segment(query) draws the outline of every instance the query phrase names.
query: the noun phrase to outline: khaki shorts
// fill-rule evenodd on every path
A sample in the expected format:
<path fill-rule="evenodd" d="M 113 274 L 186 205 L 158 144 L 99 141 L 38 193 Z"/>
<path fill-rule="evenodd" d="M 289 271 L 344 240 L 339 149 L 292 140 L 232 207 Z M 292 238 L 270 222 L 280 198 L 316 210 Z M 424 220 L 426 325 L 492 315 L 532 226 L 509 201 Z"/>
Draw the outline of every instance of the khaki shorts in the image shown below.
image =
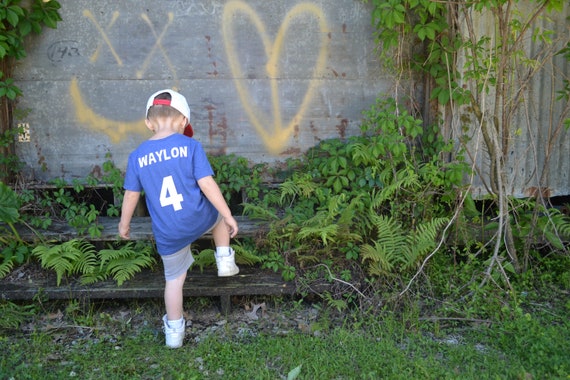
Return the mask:
<path fill-rule="evenodd" d="M 161 256 L 163 262 L 165 279 L 167 281 L 171 281 L 176 279 L 182 275 L 182 274 L 186 273 L 193 263 L 194 259 L 191 250 L 191 244 L 171 255 Z M 222 219 L 221 215 L 219 215 L 215 223 L 205 233 L 210 232 Z"/>

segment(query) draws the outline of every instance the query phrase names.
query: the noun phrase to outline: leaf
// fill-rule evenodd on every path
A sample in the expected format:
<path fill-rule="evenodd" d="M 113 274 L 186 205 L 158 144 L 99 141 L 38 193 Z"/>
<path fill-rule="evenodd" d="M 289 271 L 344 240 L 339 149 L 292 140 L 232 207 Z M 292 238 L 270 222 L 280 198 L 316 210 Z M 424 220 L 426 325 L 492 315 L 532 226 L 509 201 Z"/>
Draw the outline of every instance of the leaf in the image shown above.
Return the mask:
<path fill-rule="evenodd" d="M 97 276 L 104 277 L 110 274 L 120 287 L 126 281 L 130 279 L 144 268 L 150 267 L 155 261 L 151 254 L 151 250 L 149 246 L 141 247 L 131 242 L 118 249 L 104 249 L 99 252 L 99 257 L 101 264 Z M 85 281 L 92 280 L 91 276 L 86 276 Z"/>
<path fill-rule="evenodd" d="M 0 264 L 0 278 L 3 278 L 11 272 L 13 268 L 15 260 L 12 258 L 11 258 L 7 260 L 6 259 L 2 262 Z"/>
<path fill-rule="evenodd" d="M 560 238 L 555 234 L 550 231 L 544 231 L 544 236 L 549 243 L 555 248 L 559 250 L 564 250 L 564 245 Z"/>
<path fill-rule="evenodd" d="M 450 92 L 447 90 L 441 90 L 437 98 L 439 103 L 442 105 L 444 105 L 448 103 L 450 99 Z"/>
<path fill-rule="evenodd" d="M 54 270 L 56 272 L 57 280 L 57 286 L 59 286 L 64 275 L 69 274 L 73 267 L 73 263 L 78 257 L 77 251 L 68 250 L 71 245 L 69 241 L 60 245 L 52 247 L 42 246 L 37 247 L 32 251 L 33 255 L 39 257 L 43 268 Z"/>
<path fill-rule="evenodd" d="M 403 252 L 402 268 L 405 270 L 412 268 L 428 253 L 434 249 L 436 245 L 436 240 L 441 229 L 448 221 L 448 218 L 435 218 L 426 222 L 419 224 L 416 230 L 407 236 L 407 244 Z"/>
<path fill-rule="evenodd" d="M 23 19 L 25 20 L 20 21 L 19 26 L 20 33 L 22 36 L 23 37 L 27 36 L 32 30 L 32 25 L 30 22 L 30 21 Z"/>
<path fill-rule="evenodd" d="M 293 380 L 297 378 L 300 374 L 302 367 L 302 365 L 299 365 L 290 371 L 287 376 L 287 380 Z"/>
<path fill-rule="evenodd" d="M 4 183 L 0 182 L 0 221 L 10 224 L 17 222 L 20 216 L 18 209 L 19 209 L 17 197 L 14 191 Z"/>
<path fill-rule="evenodd" d="M 19 19 L 19 18 L 16 12 L 9 8 L 7 11 L 6 18 L 10 24 L 14 27 L 16 27 L 18 23 Z"/>
<path fill-rule="evenodd" d="M 300 239 L 304 239 L 310 237 L 320 238 L 324 246 L 327 246 L 330 241 L 334 241 L 336 239 L 338 232 L 338 224 L 331 224 L 326 226 L 314 226 L 304 227 L 299 231 L 298 235 Z"/>

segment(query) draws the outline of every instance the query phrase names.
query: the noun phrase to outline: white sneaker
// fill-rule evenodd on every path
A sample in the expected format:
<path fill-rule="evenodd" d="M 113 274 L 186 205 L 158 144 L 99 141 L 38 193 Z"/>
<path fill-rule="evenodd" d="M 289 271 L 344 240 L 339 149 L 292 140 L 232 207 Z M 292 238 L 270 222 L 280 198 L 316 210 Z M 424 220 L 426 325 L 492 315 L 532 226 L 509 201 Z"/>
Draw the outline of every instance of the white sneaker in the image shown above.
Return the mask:
<path fill-rule="evenodd" d="M 163 328 L 165 334 L 166 344 L 169 348 L 178 348 L 182 346 L 185 334 L 185 326 L 186 324 L 183 318 L 181 320 L 181 326 L 177 327 L 178 328 L 173 328 L 168 324 L 167 315 L 164 315 L 163 318 L 164 327 Z"/>
<path fill-rule="evenodd" d="M 218 254 L 215 255 L 218 272 L 218 277 L 226 277 L 235 275 L 239 273 L 239 269 L 235 263 L 235 251 L 229 247 L 230 255 L 228 256 L 218 256 Z"/>

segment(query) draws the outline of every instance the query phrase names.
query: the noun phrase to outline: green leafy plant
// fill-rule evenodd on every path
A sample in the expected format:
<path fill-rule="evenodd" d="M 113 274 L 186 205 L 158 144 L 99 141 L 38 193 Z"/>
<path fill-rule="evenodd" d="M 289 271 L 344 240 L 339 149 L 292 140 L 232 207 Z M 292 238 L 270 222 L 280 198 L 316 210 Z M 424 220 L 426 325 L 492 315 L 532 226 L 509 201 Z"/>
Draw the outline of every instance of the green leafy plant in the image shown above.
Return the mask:
<path fill-rule="evenodd" d="M 21 242 L 16 241 L 7 239 L 0 237 L 0 244 L 1 248 L 0 253 L 0 258 L 3 260 L 0 264 L 0 278 L 5 277 L 13 268 L 15 266 L 24 264 L 28 259 L 31 253 L 31 249 L 28 245 Z"/>
<path fill-rule="evenodd" d="M 405 231 L 397 221 L 392 218 L 381 215 L 373 218 L 373 220 L 377 235 L 376 239 L 369 243 L 364 244 L 361 249 L 362 260 L 370 263 L 367 267 L 370 274 L 379 277 L 403 272 L 412 269 L 417 269 L 421 260 L 429 253 L 435 249 L 437 240 L 442 228 L 449 220 L 446 218 L 441 218 L 433 219 L 425 223 L 419 224 L 414 231 Z"/>
<path fill-rule="evenodd" d="M 265 168 L 265 164 L 257 164 L 253 165 L 245 158 L 231 154 L 227 155 L 209 156 L 209 160 L 215 174 L 215 178 L 224 196 L 231 206 L 235 203 L 240 203 L 249 199 L 256 199 L 263 195 L 263 181 L 262 174 Z"/>
<path fill-rule="evenodd" d="M 21 238 L 19 233 L 16 227 L 16 223 L 21 222 L 19 210 L 20 203 L 16 193 L 4 183 L 0 182 L 0 278 L 5 277 L 12 269 L 14 265 L 23 264 L 28 258 L 30 254 L 30 249 Z"/>
<path fill-rule="evenodd" d="M 85 189 L 84 185 L 78 181 L 74 181 L 73 186 L 69 187 L 66 182 L 58 179 L 54 181 L 56 189 L 51 196 L 53 200 L 52 204 L 57 206 L 61 217 L 80 234 L 88 232 L 91 237 L 99 237 L 101 234 L 101 227 L 96 224 L 99 213 L 95 206 L 79 199 L 80 195 Z"/>
<path fill-rule="evenodd" d="M 241 241 L 237 241 L 231 245 L 235 252 L 235 258 L 237 263 L 252 266 L 262 261 L 262 258 L 251 243 L 246 240 Z M 215 266 L 216 263 L 213 249 L 207 248 L 194 253 L 194 260 L 193 266 L 197 266 L 202 272 L 205 267 L 210 267 Z"/>
<path fill-rule="evenodd" d="M 110 153 L 107 153 L 105 157 L 107 160 L 102 164 L 103 174 L 99 179 L 92 175 L 87 178 L 87 184 L 93 186 L 103 184 L 111 188 L 115 200 L 117 204 L 122 203 L 124 192 L 123 186 L 124 178 L 124 174 L 115 164 Z M 106 212 L 107 216 L 119 216 L 120 210 L 115 204 L 109 204 Z"/>
<path fill-rule="evenodd" d="M 97 271 L 91 271 L 84 274 L 81 279 L 83 284 L 89 284 L 98 281 L 106 280 L 108 277 L 112 277 L 116 282 L 119 287 L 125 282 L 145 268 L 151 268 L 156 262 L 153 256 L 154 250 L 150 244 L 143 242 L 128 242 L 120 247 L 111 247 L 99 251 L 97 255 L 100 263 Z"/>
<path fill-rule="evenodd" d="M 35 309 L 35 305 L 19 305 L 12 302 L 6 301 L 0 301 L 0 314 L 3 316 L 0 320 L 0 329 L 4 330 L 7 329 L 15 329 L 19 328 L 21 324 L 29 318 L 34 315 Z"/>
<path fill-rule="evenodd" d="M 20 131 L 12 128 L 13 122 L 12 117 L 11 102 L 23 94 L 15 84 L 12 75 L 13 69 L 16 61 L 23 59 L 26 55 L 25 44 L 25 38 L 32 32 L 40 34 L 44 26 L 55 29 L 61 18 L 59 14 L 60 4 L 54 0 L 47 1 L 41 0 L 35 0 L 23 2 L 19 0 L 3 0 L 0 4 L 0 98 L 5 105 L 0 112 L 0 161 L 0 181 L 6 181 L 19 172 L 19 161 L 14 152 L 14 139 Z"/>
<path fill-rule="evenodd" d="M 91 174 L 84 179 L 75 179 L 70 183 L 62 179 L 56 178 L 48 184 L 32 189 L 22 189 L 17 193 L 21 204 L 22 218 L 33 227 L 48 229 L 54 221 L 63 221 L 76 230 L 79 235 L 94 238 L 100 237 L 103 227 L 98 222 L 101 215 L 113 217 L 119 216 L 120 211 L 119 207 L 123 192 L 122 186 L 123 182 L 123 174 L 115 165 L 108 154 L 107 159 L 102 165 L 99 178 Z M 105 199 L 101 196 L 100 191 L 107 192 L 112 191 L 113 199 Z"/>
<path fill-rule="evenodd" d="M 42 267 L 56 272 L 58 287 L 65 276 L 79 275 L 82 283 L 87 284 L 105 280 L 109 277 L 113 278 L 119 286 L 139 272 L 144 268 L 149 268 L 156 263 L 152 255 L 154 251 L 148 243 L 140 242 L 135 243 L 129 242 L 119 247 L 111 247 L 98 251 L 92 243 L 79 239 L 73 239 L 69 241 L 54 245 L 38 245 L 33 250 L 33 255 L 39 259 Z"/>
<path fill-rule="evenodd" d="M 10 171 L 7 173 L 0 173 L 0 181 L 5 180 L 9 173 L 15 173 L 19 171 L 21 167 L 21 163 L 18 157 L 14 154 L 0 155 L 0 166 L 5 168 Z M 14 143 L 22 128 L 12 128 L 4 130 L 0 134 L 0 151 L 8 151 Z M 2 74 L 0 73 L 0 79 Z M 2 84 L 0 81 L 0 86 Z"/>
<path fill-rule="evenodd" d="M 17 196 L 15 192 L 9 187 L 5 183 L 0 182 L 0 222 L 6 223 L 10 229 L 15 238 L 19 241 L 22 241 L 15 227 L 15 223 L 20 220 L 19 208 L 19 204 Z"/>
<path fill-rule="evenodd" d="M 492 237 L 493 259 L 489 262 L 490 266 L 500 265 L 506 257 L 518 273 L 527 270 L 532 250 L 528 236 L 534 238 L 541 234 L 541 222 L 537 215 L 549 211 L 540 205 L 547 204 L 548 190 L 549 162 L 556 156 L 559 142 L 570 125 L 570 89 L 567 79 L 560 79 L 558 72 L 564 72 L 563 65 L 570 60 L 570 35 L 567 28 L 559 28 L 565 21 L 554 22 L 564 8 L 564 0 L 530 1 L 521 2 L 517 0 L 437 2 L 424 0 L 369 0 L 373 7 L 372 20 L 377 29 L 376 40 L 387 65 L 395 71 L 399 90 L 409 95 L 412 104 L 418 104 L 413 86 L 418 75 L 425 77 L 431 90 L 428 95 L 436 114 L 426 114 L 423 118 L 435 120 L 449 142 L 454 141 L 457 147 L 448 151 L 451 156 L 456 154 L 459 162 L 464 154 L 472 163 L 475 175 L 464 178 L 464 182 L 481 181 L 497 211 L 496 223 L 497 233 Z M 533 179 L 534 195 L 538 201 L 532 218 L 517 217 L 517 203 L 510 200 L 513 176 L 507 174 L 512 152 L 519 137 L 524 131 L 530 140 L 545 142 L 535 158 L 536 166 L 525 171 L 538 173 Z M 551 106 L 546 128 L 536 128 L 535 117 L 532 111 L 535 78 L 540 78 L 541 83 L 551 83 L 558 103 Z M 470 142 L 470 136 L 481 135 L 484 149 Z M 527 231 L 524 237 L 517 231 Z M 474 158 L 485 152 L 482 159 Z M 485 272 L 494 272 L 492 267 Z"/>
<path fill-rule="evenodd" d="M 98 260 L 95 247 L 90 243 L 80 239 L 72 239 L 72 240 L 59 244 L 51 246 L 43 245 L 38 245 L 33 249 L 32 254 L 39 259 L 42 267 L 48 269 L 55 271 L 57 278 L 57 285 L 59 286 L 64 276 L 79 274 L 87 274 L 96 272 L 98 265 Z"/>
<path fill-rule="evenodd" d="M 441 230 L 450 222 L 449 215 L 455 208 L 463 174 L 469 169 L 460 161 L 447 161 L 440 158 L 451 147 L 432 130 L 424 131 L 421 120 L 413 117 L 392 99 L 380 100 L 364 113 L 365 117 L 361 126 L 362 134 L 345 140 L 337 139 L 325 140 L 307 152 L 301 159 L 290 162 L 287 169 L 290 174 L 280 186 L 267 192 L 263 198 L 245 204 L 244 212 L 254 218 L 264 220 L 270 225 L 269 230 L 258 242 L 261 251 L 271 252 L 264 257 L 263 266 L 290 276 L 308 275 L 308 270 L 324 263 L 333 271 L 341 274 L 328 276 L 327 281 L 362 281 L 359 270 L 350 270 L 355 261 L 369 277 L 370 281 L 416 270 L 428 253 L 437 252 L 445 238 Z"/>

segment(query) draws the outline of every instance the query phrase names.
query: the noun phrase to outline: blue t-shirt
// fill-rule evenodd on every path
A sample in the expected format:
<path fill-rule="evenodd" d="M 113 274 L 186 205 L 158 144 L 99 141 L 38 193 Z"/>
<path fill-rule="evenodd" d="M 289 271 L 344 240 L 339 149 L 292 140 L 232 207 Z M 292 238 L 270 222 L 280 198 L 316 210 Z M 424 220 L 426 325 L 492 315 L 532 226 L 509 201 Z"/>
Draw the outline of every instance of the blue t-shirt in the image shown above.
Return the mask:
<path fill-rule="evenodd" d="M 124 189 L 137 192 L 144 190 L 147 205 L 152 221 L 152 227 L 159 254 L 168 255 L 175 253 L 193 242 L 207 231 L 215 222 L 218 216 L 218 212 L 200 190 L 197 181 L 202 178 L 213 175 L 213 171 L 201 144 L 197 141 L 180 134 L 174 134 L 162 139 L 145 141 L 134 151 L 129 156 L 124 184 Z"/>

